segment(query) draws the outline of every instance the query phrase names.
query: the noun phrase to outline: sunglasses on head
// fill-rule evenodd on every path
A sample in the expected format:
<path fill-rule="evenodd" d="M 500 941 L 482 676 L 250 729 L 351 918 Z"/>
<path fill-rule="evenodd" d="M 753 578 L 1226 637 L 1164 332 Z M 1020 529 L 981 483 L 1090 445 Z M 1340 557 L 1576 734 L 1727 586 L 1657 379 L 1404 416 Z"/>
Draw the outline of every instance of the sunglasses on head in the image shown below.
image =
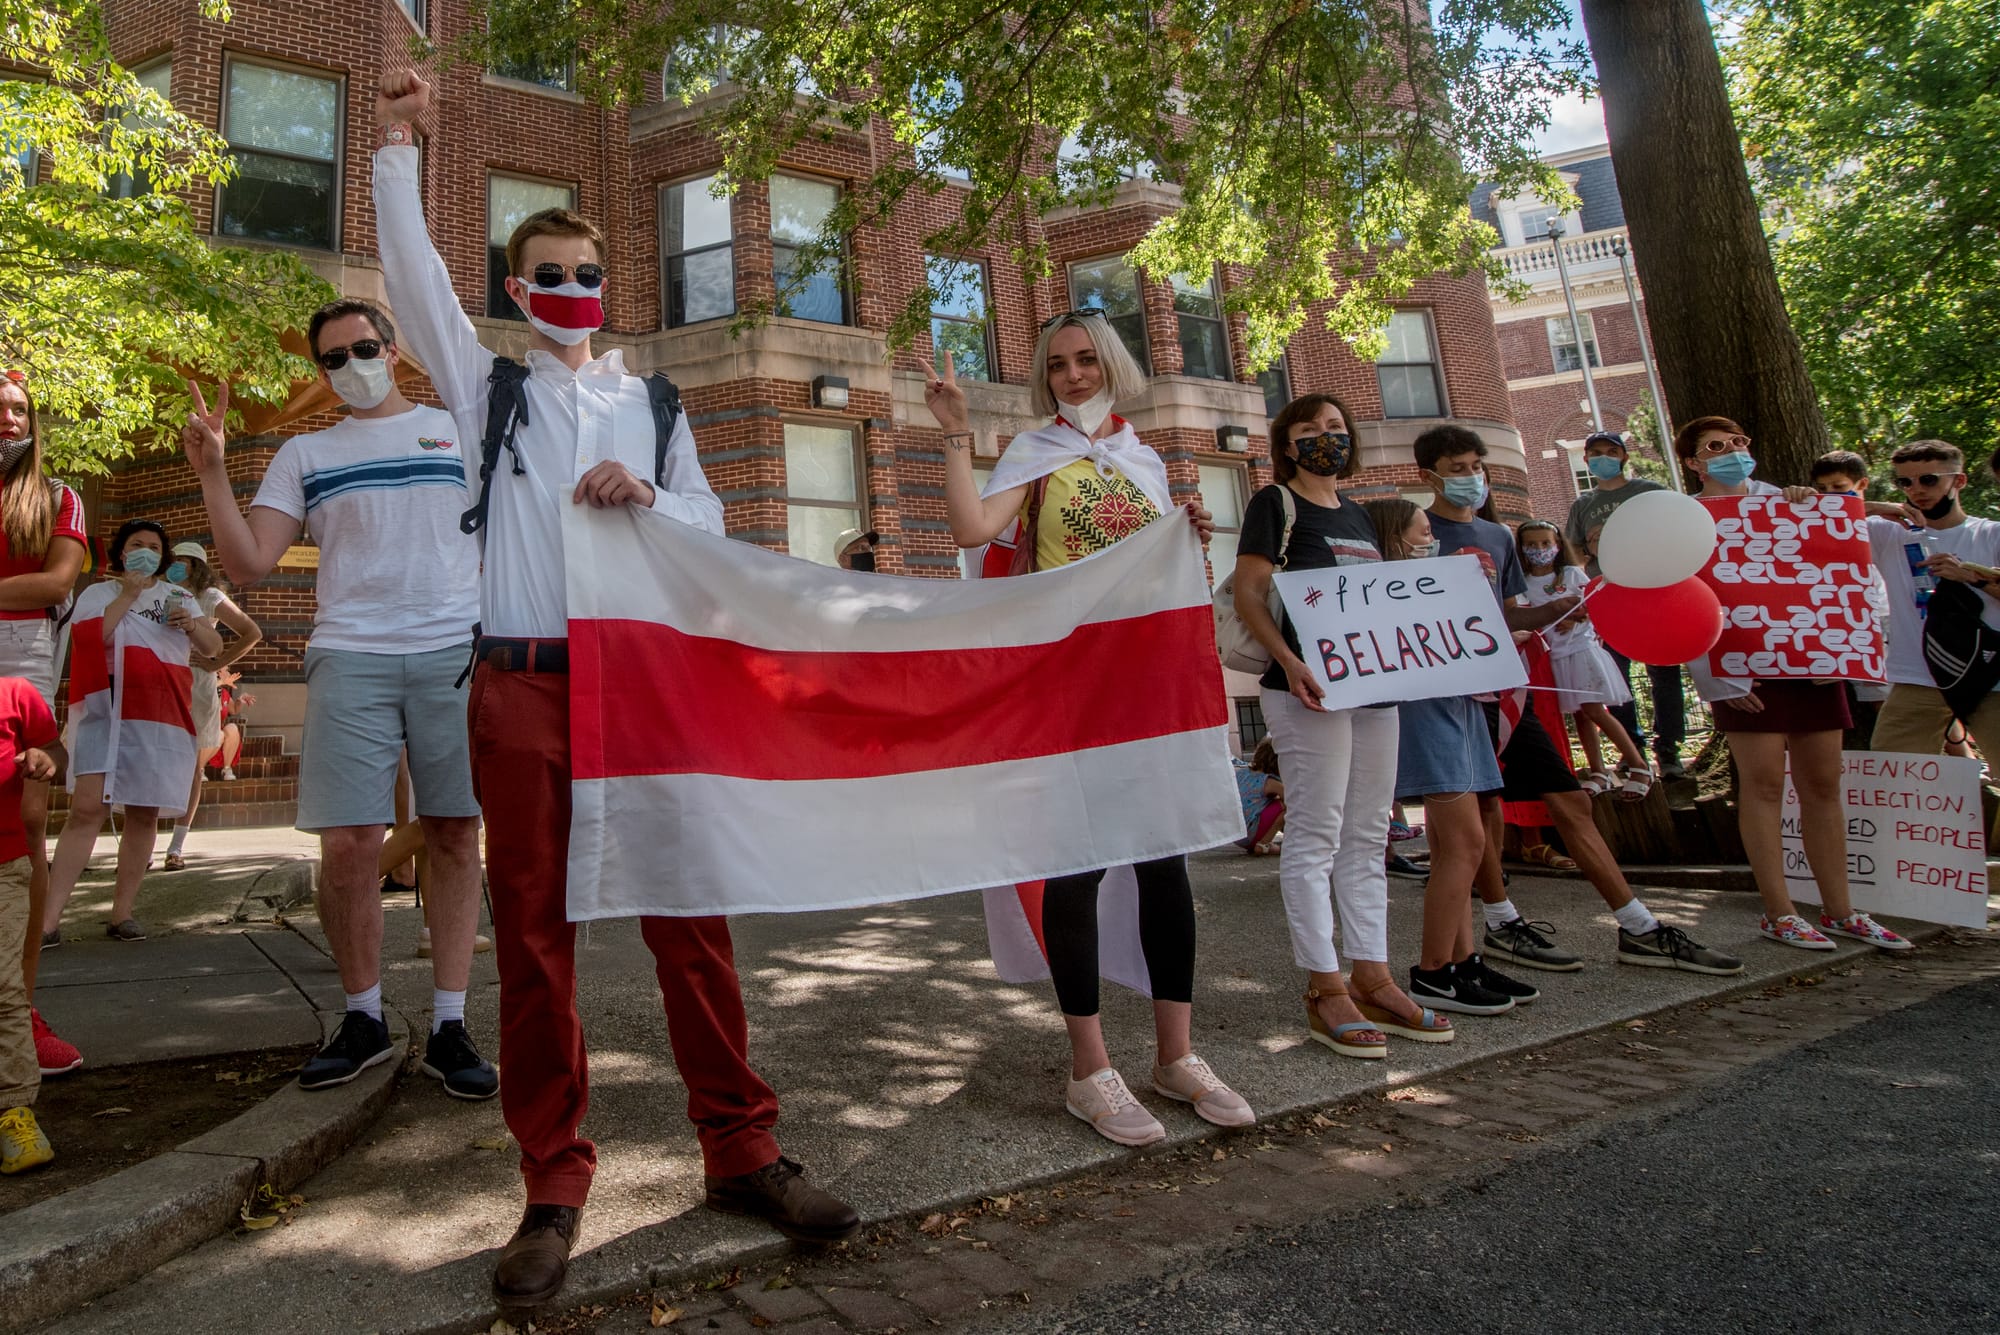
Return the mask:
<path fill-rule="evenodd" d="M 1079 308 L 1063 312 L 1044 321 L 1040 327 L 1041 330 L 1048 330 L 1068 320 L 1088 317 L 1107 318 L 1107 312 L 1098 308 Z"/>
<path fill-rule="evenodd" d="M 1920 486 L 1927 488 L 1935 487 L 1955 476 L 1950 474 L 1926 473 L 1908 477 L 1897 475 L 1893 478 L 1894 485 L 1901 490 L 1908 490 L 1913 487 Z"/>
<path fill-rule="evenodd" d="M 347 364 L 351 356 L 356 359 L 367 361 L 376 359 L 382 354 L 384 345 L 379 339 L 363 339 L 355 342 L 345 348 L 329 349 L 318 354 L 317 361 L 327 371 L 339 369 Z"/>
<path fill-rule="evenodd" d="M 1705 456 L 1713 456 L 1739 449 L 1747 449 L 1750 443 L 1749 437 L 1739 434 L 1734 434 L 1717 439 L 1703 442 L 1696 447 L 1696 453 Z"/>
<path fill-rule="evenodd" d="M 561 286 L 572 276 L 578 285 L 588 290 L 595 290 L 602 286 L 605 276 L 602 266 L 588 263 L 571 268 L 552 262 L 536 265 L 531 275 L 534 284 L 545 289 L 553 289 Z"/>

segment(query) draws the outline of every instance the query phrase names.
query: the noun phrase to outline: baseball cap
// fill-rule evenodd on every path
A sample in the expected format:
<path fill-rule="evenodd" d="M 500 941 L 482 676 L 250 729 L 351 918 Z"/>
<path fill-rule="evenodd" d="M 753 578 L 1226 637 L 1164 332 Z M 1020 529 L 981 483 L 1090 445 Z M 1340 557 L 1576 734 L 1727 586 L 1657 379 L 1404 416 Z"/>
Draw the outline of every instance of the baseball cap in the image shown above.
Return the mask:
<path fill-rule="evenodd" d="M 1627 449 L 1628 445 L 1625 437 L 1618 433 L 1607 431 L 1596 431 L 1588 435 L 1582 444 L 1586 449 L 1593 444 L 1600 443 L 1608 444 L 1621 449 Z"/>
<path fill-rule="evenodd" d="M 205 548 L 199 543 L 190 540 L 175 544 L 171 550 L 171 555 L 207 562 L 208 556 Z"/>

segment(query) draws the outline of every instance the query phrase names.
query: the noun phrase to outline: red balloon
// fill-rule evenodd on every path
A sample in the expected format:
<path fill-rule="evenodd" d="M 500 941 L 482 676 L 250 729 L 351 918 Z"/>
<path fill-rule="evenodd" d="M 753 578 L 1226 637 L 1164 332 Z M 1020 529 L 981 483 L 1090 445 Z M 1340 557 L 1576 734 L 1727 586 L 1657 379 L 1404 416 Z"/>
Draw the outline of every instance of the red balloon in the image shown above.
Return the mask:
<path fill-rule="evenodd" d="M 1723 612 L 1716 594 L 1698 575 L 1660 588 L 1634 588 L 1600 581 L 1585 607 L 1603 643 L 1629 659 L 1650 665 L 1682 664 L 1704 656 L 1718 640 L 1723 626 Z"/>

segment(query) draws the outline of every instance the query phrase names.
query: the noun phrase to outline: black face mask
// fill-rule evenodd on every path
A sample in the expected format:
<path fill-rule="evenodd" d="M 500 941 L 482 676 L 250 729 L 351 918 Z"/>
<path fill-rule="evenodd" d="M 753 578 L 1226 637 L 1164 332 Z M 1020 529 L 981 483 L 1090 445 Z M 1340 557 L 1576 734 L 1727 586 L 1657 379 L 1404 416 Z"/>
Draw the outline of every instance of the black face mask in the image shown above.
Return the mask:
<path fill-rule="evenodd" d="M 872 572 L 876 570 L 876 553 L 868 550 L 851 554 L 849 558 L 850 568 L 857 571 Z"/>
<path fill-rule="evenodd" d="M 1292 441 L 1299 468 L 1314 475 L 1325 477 L 1336 476 L 1346 465 L 1351 453 L 1352 439 L 1348 433 L 1328 432 L 1315 437 Z"/>
<path fill-rule="evenodd" d="M 1938 503 L 1921 511 L 1926 519 L 1935 522 L 1943 519 L 1949 516 L 1957 504 L 1958 494 L 1955 490 L 1948 493 Z"/>

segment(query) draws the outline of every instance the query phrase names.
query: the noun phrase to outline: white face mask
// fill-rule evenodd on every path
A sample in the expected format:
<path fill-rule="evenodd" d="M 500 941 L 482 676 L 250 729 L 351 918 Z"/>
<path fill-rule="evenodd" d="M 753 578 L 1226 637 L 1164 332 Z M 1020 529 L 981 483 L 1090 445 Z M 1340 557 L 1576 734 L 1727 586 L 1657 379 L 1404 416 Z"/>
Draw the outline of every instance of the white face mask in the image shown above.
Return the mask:
<path fill-rule="evenodd" d="M 341 367 L 327 372 L 329 382 L 341 399 L 352 407 L 367 410 L 379 405 L 387 398 L 393 387 L 393 378 L 386 354 L 367 360 L 351 357 Z"/>
<path fill-rule="evenodd" d="M 1441 542 L 1435 538 L 1428 542 L 1410 547 L 1410 557 L 1420 559 L 1426 559 L 1435 557 L 1439 554 L 1441 547 Z"/>
<path fill-rule="evenodd" d="M 587 289 L 573 280 L 552 289 L 527 284 L 526 314 L 529 323 L 541 333 L 562 346 L 574 346 L 590 338 L 603 324 L 602 301 L 605 285 Z"/>
<path fill-rule="evenodd" d="M 1110 413 L 1113 401 L 1109 393 L 1101 389 L 1097 394 L 1082 403 L 1072 404 L 1060 403 L 1060 416 L 1078 428 L 1087 436 L 1093 436 L 1098 428 Z"/>

